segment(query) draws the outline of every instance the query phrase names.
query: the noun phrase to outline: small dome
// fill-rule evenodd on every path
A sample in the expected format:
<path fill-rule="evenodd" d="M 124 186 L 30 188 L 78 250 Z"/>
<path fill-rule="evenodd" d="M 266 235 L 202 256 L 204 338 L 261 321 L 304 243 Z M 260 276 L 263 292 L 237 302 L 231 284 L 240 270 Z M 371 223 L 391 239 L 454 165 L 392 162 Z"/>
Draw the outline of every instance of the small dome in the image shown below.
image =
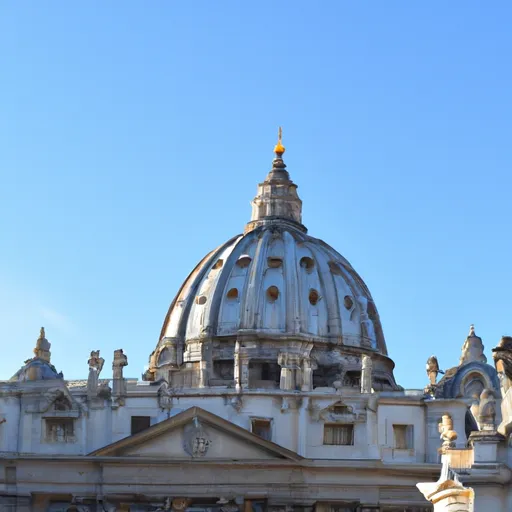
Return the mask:
<path fill-rule="evenodd" d="M 30 381 L 43 380 L 62 379 L 63 377 L 62 373 L 57 373 L 55 367 L 48 362 L 42 359 L 36 357 L 26 362 L 26 364 L 9 380 L 14 381 L 23 382 Z"/>
<path fill-rule="evenodd" d="M 9 380 L 22 382 L 29 381 L 60 379 L 64 378 L 62 372 L 58 373 L 55 368 L 50 362 L 51 352 L 50 354 L 51 343 L 46 339 L 44 327 L 41 327 L 39 336 L 36 342 L 36 345 L 33 352 L 34 352 L 35 357 L 26 361 L 25 360 L 25 365 Z"/>

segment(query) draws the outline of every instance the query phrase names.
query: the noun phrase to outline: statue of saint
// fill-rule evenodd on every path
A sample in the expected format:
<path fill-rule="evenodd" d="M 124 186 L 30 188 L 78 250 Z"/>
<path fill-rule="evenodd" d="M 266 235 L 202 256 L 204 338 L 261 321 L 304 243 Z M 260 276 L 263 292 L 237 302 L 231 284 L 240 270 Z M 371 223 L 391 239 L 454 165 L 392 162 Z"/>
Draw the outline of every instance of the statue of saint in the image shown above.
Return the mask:
<path fill-rule="evenodd" d="M 501 382 L 502 393 L 503 397 L 512 385 L 512 337 L 507 336 L 503 336 L 500 341 L 497 347 L 492 349 L 494 362 L 495 362 L 496 369 Z"/>
<path fill-rule="evenodd" d="M 429 378 L 430 384 L 431 386 L 435 386 L 437 379 L 438 374 L 445 372 L 440 371 L 438 361 L 436 356 L 432 355 L 427 361 L 426 366 L 426 371 Z"/>

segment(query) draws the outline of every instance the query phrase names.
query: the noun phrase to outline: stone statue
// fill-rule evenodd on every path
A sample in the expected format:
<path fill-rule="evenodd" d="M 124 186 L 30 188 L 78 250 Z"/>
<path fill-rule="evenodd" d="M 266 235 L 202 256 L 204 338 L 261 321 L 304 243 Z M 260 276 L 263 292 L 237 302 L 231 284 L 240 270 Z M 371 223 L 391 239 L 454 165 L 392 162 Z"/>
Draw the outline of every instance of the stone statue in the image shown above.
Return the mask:
<path fill-rule="evenodd" d="M 100 356 L 100 350 L 96 350 L 98 351 L 91 351 L 90 355 L 90 359 L 88 361 L 89 366 L 90 370 L 93 369 L 97 372 L 98 376 L 101 372 L 104 365 L 105 360 L 101 357 Z"/>
<path fill-rule="evenodd" d="M 456 432 L 453 429 L 453 421 L 450 415 L 446 414 L 442 416 L 442 420 L 439 426 L 440 437 L 443 442 L 440 451 L 444 453 L 451 448 L 455 448 L 455 442 L 458 436 Z"/>
<path fill-rule="evenodd" d="M 124 405 L 127 390 L 126 387 L 126 381 L 123 377 L 123 368 L 128 365 L 127 355 L 124 355 L 122 348 L 114 351 L 114 357 L 112 365 L 113 372 L 112 395 L 114 399 L 112 405 L 115 408 Z"/>
<path fill-rule="evenodd" d="M 113 379 L 123 379 L 123 368 L 128 365 L 127 355 L 124 355 L 123 349 L 119 349 L 114 351 L 114 359 L 112 364 L 113 372 Z"/>
<path fill-rule="evenodd" d="M 51 345 L 49 341 L 45 337 L 45 331 L 44 327 L 41 327 L 40 332 L 39 338 L 37 339 L 36 346 L 33 351 L 35 356 L 48 362 L 50 362 L 50 355 L 51 357 L 50 349 Z"/>
<path fill-rule="evenodd" d="M 484 389 L 480 396 L 480 405 L 478 413 L 478 422 L 481 430 L 492 431 L 496 430 L 496 402 L 494 392 L 492 389 Z"/>
<path fill-rule="evenodd" d="M 98 388 L 98 381 L 99 375 L 103 367 L 104 363 L 104 359 L 100 357 L 100 351 L 99 350 L 95 351 L 91 351 L 89 361 L 88 359 L 89 371 L 88 380 L 87 384 L 88 394 L 90 397 L 96 395 Z"/>
<path fill-rule="evenodd" d="M 476 335 L 475 332 L 474 325 L 471 325 L 469 333 L 463 346 L 459 366 L 472 362 L 479 362 L 486 363 L 487 359 L 483 352 L 484 352 L 484 346 L 481 338 Z"/>
<path fill-rule="evenodd" d="M 431 386 L 435 386 L 437 379 L 438 374 L 440 373 L 438 361 L 436 356 L 432 355 L 432 356 L 428 358 L 426 365 L 426 370 L 429 380 Z"/>
<path fill-rule="evenodd" d="M 496 369 L 501 382 L 502 395 L 504 397 L 509 388 L 512 386 L 512 337 L 507 336 L 503 336 L 500 341 L 497 347 L 492 349 L 494 362 L 495 362 Z"/>

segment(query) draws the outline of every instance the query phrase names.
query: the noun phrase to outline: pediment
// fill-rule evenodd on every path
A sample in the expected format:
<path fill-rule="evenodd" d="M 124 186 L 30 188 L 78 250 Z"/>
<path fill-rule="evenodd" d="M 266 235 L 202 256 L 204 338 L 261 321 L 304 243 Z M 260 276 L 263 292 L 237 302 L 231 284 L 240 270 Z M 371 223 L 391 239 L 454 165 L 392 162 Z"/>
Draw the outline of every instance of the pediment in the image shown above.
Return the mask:
<path fill-rule="evenodd" d="M 178 459 L 207 460 L 265 460 L 276 459 L 301 460 L 301 456 L 274 443 L 265 440 L 251 433 L 244 429 L 198 407 L 193 407 L 130 437 L 128 437 L 91 453 L 90 456 L 103 456 Z"/>

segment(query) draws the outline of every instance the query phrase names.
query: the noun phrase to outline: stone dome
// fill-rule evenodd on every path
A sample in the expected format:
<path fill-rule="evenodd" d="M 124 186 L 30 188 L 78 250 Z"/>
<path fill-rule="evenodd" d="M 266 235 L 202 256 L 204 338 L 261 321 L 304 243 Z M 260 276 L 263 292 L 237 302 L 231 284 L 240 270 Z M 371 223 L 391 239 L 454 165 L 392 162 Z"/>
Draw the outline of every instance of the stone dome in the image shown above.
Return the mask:
<path fill-rule="evenodd" d="M 366 285 L 347 260 L 326 243 L 309 235 L 302 221 L 302 203 L 297 194 L 297 187 L 291 180 L 282 159 L 282 152 L 277 152 L 272 168 L 264 182 L 258 185 L 258 193 L 252 203 L 252 216 L 243 234 L 237 235 L 204 257 L 185 281 L 171 305 L 165 319 L 157 348 L 151 356 L 147 379 L 152 380 L 157 376 L 167 378 L 167 370 L 187 367 L 187 363 L 201 363 L 199 372 L 208 373 L 207 381 L 211 380 L 215 361 L 234 359 L 235 342 L 244 339 L 243 346 L 255 345 L 250 357 L 258 360 L 271 359 L 270 353 L 277 350 L 276 361 L 285 346 L 310 359 L 313 367 L 339 365 L 341 354 L 350 355 L 368 353 L 384 362 L 383 370 L 390 388 L 397 387 L 392 376 L 393 362 L 387 358 L 387 349 L 377 309 Z M 361 365 L 358 357 L 344 363 L 345 367 Z M 223 374 L 229 376 L 230 372 L 227 365 Z"/>
<path fill-rule="evenodd" d="M 63 375 L 61 371 L 59 374 L 50 361 L 51 355 L 50 350 L 51 346 L 50 342 L 46 339 L 44 327 L 42 327 L 33 352 L 35 357 L 25 361 L 24 365 L 9 381 L 17 381 L 21 382 L 43 380 L 63 379 Z"/>
<path fill-rule="evenodd" d="M 377 310 L 367 287 L 346 259 L 324 242 L 288 225 L 271 225 L 257 227 L 245 234 L 236 236 L 207 255 L 187 278 L 170 308 L 161 333 L 161 338 L 192 340 L 204 337 L 230 336 L 253 331 L 261 335 L 280 336 L 287 335 L 318 339 L 328 342 L 373 349 L 383 354 L 387 351 Z"/>

